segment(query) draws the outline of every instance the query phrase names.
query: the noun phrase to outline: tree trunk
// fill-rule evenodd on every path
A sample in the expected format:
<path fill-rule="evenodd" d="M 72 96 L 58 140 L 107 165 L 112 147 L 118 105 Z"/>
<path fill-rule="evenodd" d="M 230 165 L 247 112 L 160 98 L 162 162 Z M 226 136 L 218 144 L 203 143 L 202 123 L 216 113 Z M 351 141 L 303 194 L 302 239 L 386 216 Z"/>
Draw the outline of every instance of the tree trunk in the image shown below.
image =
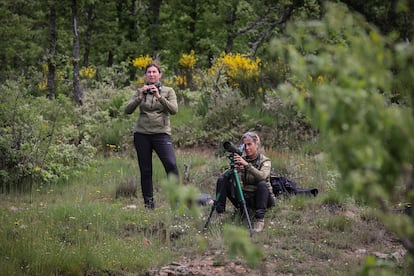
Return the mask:
<path fill-rule="evenodd" d="M 82 105 L 83 92 L 82 91 L 80 85 L 80 73 L 79 75 L 80 67 L 80 49 L 79 38 L 78 27 L 77 4 L 77 0 L 72 0 L 72 8 L 73 30 L 73 78 L 74 98 L 75 100 L 78 105 Z"/>
<path fill-rule="evenodd" d="M 158 53 L 160 49 L 158 34 L 159 34 L 159 23 L 160 7 L 162 3 L 162 0 L 152 0 L 154 1 L 149 1 L 151 2 L 152 18 L 152 25 L 151 40 L 151 44 L 153 51 L 152 57 L 157 59 Z"/>
<path fill-rule="evenodd" d="M 55 95 L 55 86 L 56 52 L 57 37 L 56 24 L 56 12 L 55 3 L 53 2 L 50 7 L 49 24 L 50 29 L 49 44 L 48 62 L 47 85 L 48 92 L 47 97 L 49 99 L 53 99 Z"/>
<path fill-rule="evenodd" d="M 91 41 L 93 25 L 94 18 L 93 14 L 94 10 L 93 4 L 88 4 L 87 7 L 87 23 L 86 21 L 87 26 L 86 30 L 84 43 L 85 45 L 85 51 L 83 57 L 83 65 L 86 67 L 90 66 L 89 65 L 89 56 L 91 45 Z"/>
<path fill-rule="evenodd" d="M 236 36 L 235 28 L 236 16 L 236 11 L 237 7 L 233 5 L 232 10 L 231 10 L 227 12 L 227 17 L 225 21 L 227 33 L 227 38 L 225 50 L 225 53 L 229 53 L 233 51 L 234 41 L 234 40 Z"/>
<path fill-rule="evenodd" d="M 107 63 L 107 67 L 112 67 L 112 66 L 114 62 L 114 56 L 113 49 L 111 49 L 110 51 L 109 49 Z"/>
<path fill-rule="evenodd" d="M 186 50 L 188 51 L 196 49 L 196 40 L 197 42 L 196 33 L 195 35 L 196 30 L 197 12 L 197 1 L 195 0 L 191 0 L 190 3 L 191 10 L 190 10 L 189 14 L 191 18 L 191 20 L 189 24 L 189 30 L 192 35 L 192 39 L 190 41 L 189 49 Z"/>
<path fill-rule="evenodd" d="M 132 0 L 129 7 L 128 26 L 129 24 L 128 31 L 128 37 L 129 41 L 134 42 L 137 40 L 138 31 L 137 26 L 137 5 L 136 0 Z"/>

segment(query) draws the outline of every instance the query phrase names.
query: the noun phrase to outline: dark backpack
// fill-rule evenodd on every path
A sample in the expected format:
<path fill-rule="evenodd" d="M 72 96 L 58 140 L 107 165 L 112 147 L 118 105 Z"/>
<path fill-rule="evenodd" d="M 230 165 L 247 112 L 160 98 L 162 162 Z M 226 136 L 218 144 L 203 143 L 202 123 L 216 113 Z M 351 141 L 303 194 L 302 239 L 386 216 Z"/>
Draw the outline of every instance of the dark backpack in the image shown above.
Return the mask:
<path fill-rule="evenodd" d="M 286 196 L 298 195 L 299 194 L 306 195 L 310 195 L 316 197 L 318 193 L 318 189 L 314 188 L 298 188 L 296 182 L 287 178 L 283 176 L 270 176 L 270 181 L 273 191 L 273 192 L 276 197 L 280 197 L 281 195 Z"/>

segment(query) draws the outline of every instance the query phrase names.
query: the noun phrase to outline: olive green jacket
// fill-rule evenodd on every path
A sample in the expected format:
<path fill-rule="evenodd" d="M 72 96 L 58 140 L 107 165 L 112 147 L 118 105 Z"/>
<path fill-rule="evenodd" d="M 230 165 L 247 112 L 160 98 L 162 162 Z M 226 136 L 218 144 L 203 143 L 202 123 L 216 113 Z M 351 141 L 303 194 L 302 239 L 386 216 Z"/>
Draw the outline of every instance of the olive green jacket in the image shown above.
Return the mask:
<path fill-rule="evenodd" d="M 242 190 L 248 192 L 252 192 L 256 191 L 257 187 L 257 183 L 262 180 L 266 181 L 268 186 L 269 191 L 272 195 L 273 191 L 270 182 L 271 164 L 271 160 L 263 154 L 259 154 L 259 155 L 256 159 L 252 160 L 245 159 L 249 164 L 245 168 L 240 174 L 240 178 L 243 184 Z"/>
<path fill-rule="evenodd" d="M 145 96 L 142 100 L 138 99 L 141 92 L 137 91 L 125 108 L 125 114 L 132 114 L 138 106 L 139 108 L 139 115 L 134 128 L 134 132 L 138 132 L 144 134 L 154 134 L 165 133 L 171 135 L 170 115 L 175 115 L 178 111 L 178 105 L 175 91 L 171 87 L 161 86 L 160 99 L 155 98 L 153 95 L 149 94 Z"/>

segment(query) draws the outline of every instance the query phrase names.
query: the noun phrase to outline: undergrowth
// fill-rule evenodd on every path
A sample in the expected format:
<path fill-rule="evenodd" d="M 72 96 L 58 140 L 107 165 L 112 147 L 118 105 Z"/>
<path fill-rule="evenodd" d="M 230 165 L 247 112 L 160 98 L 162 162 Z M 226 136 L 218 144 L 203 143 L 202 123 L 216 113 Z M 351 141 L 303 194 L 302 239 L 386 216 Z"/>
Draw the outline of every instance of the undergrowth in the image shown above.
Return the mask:
<path fill-rule="evenodd" d="M 206 232 L 203 228 L 210 210 L 210 206 L 198 206 L 193 199 L 204 193 L 214 196 L 215 178 L 227 161 L 225 157 L 210 151 L 193 151 L 177 150 L 179 168 L 189 165 L 189 177 L 186 184 L 172 183 L 164 179 L 164 172 L 159 161 L 154 158 L 154 173 L 156 204 L 157 208 L 152 211 L 144 209 L 138 184 L 137 197 L 115 197 L 116 188 L 125 178 L 139 179 L 136 160 L 130 156 L 115 153 L 108 157 L 100 157 L 94 166 L 79 176 L 68 180 L 64 183 L 27 194 L 1 194 L 0 236 L 1 240 L 0 263 L 1 275 L 78 275 L 107 274 L 111 275 L 144 274 L 150 270 L 184 258 L 189 259 L 204 255 L 222 253 L 215 261 L 215 266 L 222 266 L 232 262 L 241 262 L 255 275 L 289 274 L 304 275 L 337 275 L 361 273 L 370 257 L 380 253 L 391 257 L 375 261 L 371 271 L 381 267 L 382 271 L 397 275 L 409 275 L 408 261 L 405 257 L 393 258 L 391 254 L 401 251 L 401 246 L 376 217 L 375 213 L 366 207 L 359 206 L 353 200 L 337 196 L 328 184 L 328 172 L 322 173 L 324 165 L 312 157 L 291 152 L 286 159 L 281 158 L 285 154 L 274 152 L 271 156 L 280 167 L 297 168 L 301 175 L 291 175 L 303 187 L 317 187 L 321 193 L 315 198 L 302 197 L 280 198 L 276 206 L 267 213 L 265 230 L 249 238 L 247 222 L 231 215 L 231 208 L 223 224 L 215 221 L 215 212 Z"/>

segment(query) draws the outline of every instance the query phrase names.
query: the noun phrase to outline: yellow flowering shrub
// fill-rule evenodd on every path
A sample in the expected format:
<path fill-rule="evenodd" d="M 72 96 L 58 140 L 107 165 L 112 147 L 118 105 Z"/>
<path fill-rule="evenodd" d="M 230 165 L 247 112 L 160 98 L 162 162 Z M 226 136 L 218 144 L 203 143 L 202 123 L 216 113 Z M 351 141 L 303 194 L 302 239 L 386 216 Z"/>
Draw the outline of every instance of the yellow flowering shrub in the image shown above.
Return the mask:
<path fill-rule="evenodd" d="M 82 78 L 86 78 L 91 79 L 95 76 L 96 72 L 96 68 L 95 68 L 92 66 L 87 66 L 89 67 L 82 66 L 82 67 L 79 73 Z"/>
<path fill-rule="evenodd" d="M 194 76 L 194 70 L 197 60 L 194 49 L 193 51 L 192 49 L 189 54 L 183 53 L 185 54 L 182 54 L 179 60 L 180 69 L 178 75 L 176 79 L 176 85 L 177 85 L 179 89 L 184 89 L 189 88 L 194 90 L 196 86 L 193 80 Z"/>
<path fill-rule="evenodd" d="M 181 88 L 183 88 L 187 87 L 187 81 L 186 76 L 178 75 L 176 78 L 176 85 Z"/>
<path fill-rule="evenodd" d="M 45 90 L 47 87 L 48 81 L 47 77 L 48 71 L 48 64 L 44 64 L 42 65 L 43 69 L 43 79 L 42 81 L 38 83 L 38 86 L 39 90 Z"/>
<path fill-rule="evenodd" d="M 154 60 L 149 56 L 147 55 L 143 56 L 140 56 L 132 60 L 132 65 L 137 68 L 142 70 L 145 69 L 146 66 Z"/>
<path fill-rule="evenodd" d="M 39 90 L 45 90 L 47 87 L 47 82 L 48 84 L 47 78 L 45 78 L 40 82 L 39 81 L 38 85 Z"/>
<path fill-rule="evenodd" d="M 234 54 L 230 53 L 226 54 L 223 52 L 214 65 L 210 70 L 211 73 L 218 71 L 217 69 L 223 67 L 226 75 L 229 79 L 229 84 L 235 87 L 239 86 L 240 81 L 257 81 L 259 76 L 259 65 L 261 61 L 259 58 L 253 59 L 244 56 L 239 53 Z"/>
<path fill-rule="evenodd" d="M 179 64 L 183 67 L 189 69 L 194 69 L 195 65 L 197 61 L 197 59 L 195 56 L 195 51 L 193 50 L 191 50 L 189 54 L 182 54 L 181 59 L 180 57 Z"/>

